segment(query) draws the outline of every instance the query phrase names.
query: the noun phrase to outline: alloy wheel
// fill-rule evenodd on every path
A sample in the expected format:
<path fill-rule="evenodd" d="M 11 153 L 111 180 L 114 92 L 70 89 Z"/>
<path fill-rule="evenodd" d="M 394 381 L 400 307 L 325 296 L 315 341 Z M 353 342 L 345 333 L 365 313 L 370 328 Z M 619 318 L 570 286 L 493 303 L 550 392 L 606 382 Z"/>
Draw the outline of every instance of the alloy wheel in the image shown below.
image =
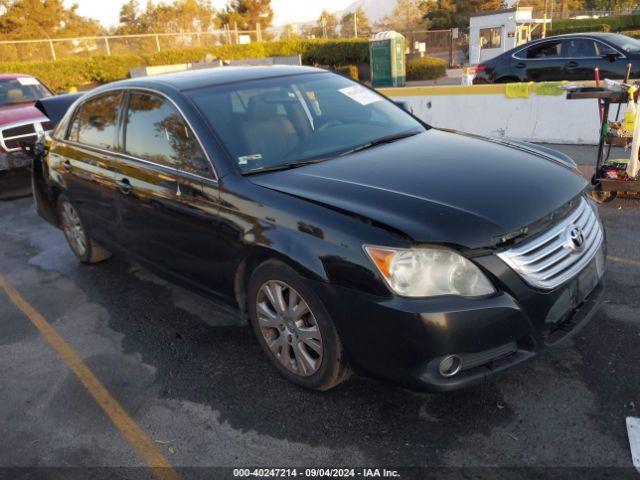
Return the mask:
<path fill-rule="evenodd" d="M 276 359 L 289 371 L 300 376 L 311 376 L 320 368 L 323 356 L 323 346 L 321 333 L 316 320 L 308 304 L 298 292 L 286 283 L 280 281 L 272 280 L 263 284 L 258 292 L 256 300 L 258 326 L 269 349 Z"/>
<path fill-rule="evenodd" d="M 61 221 L 64 233 L 72 249 L 78 256 L 83 257 L 87 251 L 86 236 L 79 216 L 76 210 L 67 200 L 62 203 L 61 214 Z"/>

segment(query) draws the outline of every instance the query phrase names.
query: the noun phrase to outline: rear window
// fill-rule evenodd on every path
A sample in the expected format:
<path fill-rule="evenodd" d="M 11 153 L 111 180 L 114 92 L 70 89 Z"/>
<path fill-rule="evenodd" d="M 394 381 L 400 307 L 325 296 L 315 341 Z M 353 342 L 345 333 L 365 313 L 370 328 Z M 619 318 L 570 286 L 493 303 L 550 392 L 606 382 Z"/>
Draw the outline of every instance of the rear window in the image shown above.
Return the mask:
<path fill-rule="evenodd" d="M 45 87 L 36 79 L 32 77 L 26 77 L 7 80 L 0 80 L 0 105 L 8 105 L 24 103 L 31 103 L 41 98 L 47 97 L 52 95 L 50 91 Z"/>
<path fill-rule="evenodd" d="M 114 149 L 117 143 L 117 119 L 118 109 L 122 99 L 122 92 L 116 92 L 92 98 L 84 102 L 76 113 L 67 138 L 72 141 L 76 141 L 83 144 L 109 150 Z"/>

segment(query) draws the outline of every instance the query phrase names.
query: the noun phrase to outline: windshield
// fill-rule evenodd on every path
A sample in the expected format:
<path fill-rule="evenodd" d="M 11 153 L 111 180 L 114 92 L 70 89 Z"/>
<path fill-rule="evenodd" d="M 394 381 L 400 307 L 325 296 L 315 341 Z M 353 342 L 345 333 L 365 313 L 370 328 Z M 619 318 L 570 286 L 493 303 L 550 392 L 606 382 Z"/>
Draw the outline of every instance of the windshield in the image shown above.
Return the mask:
<path fill-rule="evenodd" d="M 2 106 L 30 102 L 34 102 L 41 98 L 51 96 L 49 90 L 40 83 L 37 79 L 30 77 L 23 77 L 14 79 L 4 80 L 0 80 L 0 105 Z"/>
<path fill-rule="evenodd" d="M 640 41 L 631 37 L 625 35 L 619 34 L 615 34 L 608 38 L 613 44 L 628 52 L 640 52 Z"/>
<path fill-rule="evenodd" d="M 294 166 L 311 161 L 327 159 L 381 141 L 392 141 L 403 136 L 424 131 L 425 127 L 397 106 L 376 93 L 346 78 L 331 73 L 316 73 L 243 82 L 197 90 L 191 93 L 191 98 L 221 139 L 243 173 Z"/>

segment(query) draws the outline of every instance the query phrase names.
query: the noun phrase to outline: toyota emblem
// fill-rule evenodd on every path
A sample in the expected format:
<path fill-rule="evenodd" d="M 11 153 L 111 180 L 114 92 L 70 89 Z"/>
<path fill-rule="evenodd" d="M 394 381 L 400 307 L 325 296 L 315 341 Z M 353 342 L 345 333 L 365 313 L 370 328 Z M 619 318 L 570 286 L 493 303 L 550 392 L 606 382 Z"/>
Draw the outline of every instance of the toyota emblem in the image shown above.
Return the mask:
<path fill-rule="evenodd" d="M 572 225 L 567 228 L 566 239 L 567 239 L 566 246 L 571 249 L 575 251 L 581 251 L 584 247 L 585 239 L 583 230 L 579 226 Z"/>

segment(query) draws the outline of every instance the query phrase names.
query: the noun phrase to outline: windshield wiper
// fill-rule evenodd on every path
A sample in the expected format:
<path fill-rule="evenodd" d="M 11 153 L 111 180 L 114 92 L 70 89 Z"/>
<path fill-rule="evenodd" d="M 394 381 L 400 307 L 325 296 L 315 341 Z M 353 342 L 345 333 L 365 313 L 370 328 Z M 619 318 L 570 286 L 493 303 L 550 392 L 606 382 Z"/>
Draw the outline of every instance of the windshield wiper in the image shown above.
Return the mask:
<path fill-rule="evenodd" d="M 399 140 L 417 135 L 422 132 L 413 130 L 395 134 L 385 136 L 360 146 L 354 148 L 342 153 L 337 156 L 343 156 L 358 152 L 372 148 L 384 144 L 392 143 Z"/>
<path fill-rule="evenodd" d="M 269 167 L 259 168 L 252 170 L 247 171 L 243 173 L 245 175 L 276 171 L 285 170 L 291 169 L 307 165 L 318 163 L 334 157 L 323 157 L 306 161 L 294 162 L 290 162 Z"/>
<path fill-rule="evenodd" d="M 339 153 L 304 161 L 292 162 L 285 163 L 278 165 L 252 170 L 242 173 L 245 175 L 284 170 L 291 169 L 307 165 L 319 163 L 328 160 L 341 157 L 380 145 L 394 142 L 401 139 L 411 137 L 422 132 L 413 130 L 386 136 L 380 138 L 362 145 Z"/>

